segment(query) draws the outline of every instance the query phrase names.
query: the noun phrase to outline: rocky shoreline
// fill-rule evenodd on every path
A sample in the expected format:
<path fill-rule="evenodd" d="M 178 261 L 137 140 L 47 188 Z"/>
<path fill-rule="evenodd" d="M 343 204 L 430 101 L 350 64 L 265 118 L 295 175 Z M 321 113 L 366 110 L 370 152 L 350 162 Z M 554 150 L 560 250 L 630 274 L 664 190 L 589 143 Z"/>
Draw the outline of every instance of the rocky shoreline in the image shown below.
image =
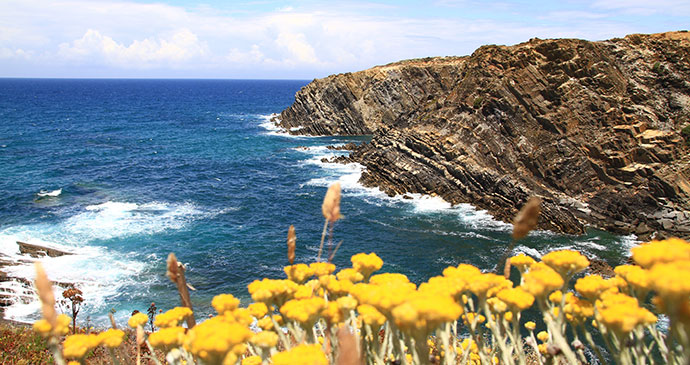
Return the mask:
<path fill-rule="evenodd" d="M 73 253 L 68 252 L 49 247 L 17 241 L 17 251 L 21 255 L 11 257 L 0 254 L 0 319 L 4 319 L 4 309 L 9 306 L 19 301 L 27 303 L 37 299 L 33 287 L 32 281 L 22 277 L 13 276 L 7 269 L 12 266 L 31 264 L 38 259 L 45 256 L 52 257 L 56 257 L 66 255 L 72 255 Z M 73 286 L 69 283 L 55 282 L 54 284 L 63 288 L 67 288 Z"/>
<path fill-rule="evenodd" d="M 539 195 L 544 203 L 539 228 L 580 235 L 587 225 L 622 234 L 635 234 L 642 238 L 675 236 L 690 238 L 690 33 L 682 31 L 647 35 L 629 35 L 624 38 L 595 42 L 574 39 L 534 40 L 512 46 L 482 46 L 470 56 L 408 60 L 353 73 L 334 75 L 311 82 L 296 94 L 294 104 L 280 114 L 279 126 L 294 134 L 325 135 L 372 135 L 372 140 L 335 162 L 358 162 L 365 167 L 361 180 L 364 185 L 378 187 L 390 195 L 414 193 L 435 194 L 452 203 L 470 203 L 507 222 L 530 196 Z"/>

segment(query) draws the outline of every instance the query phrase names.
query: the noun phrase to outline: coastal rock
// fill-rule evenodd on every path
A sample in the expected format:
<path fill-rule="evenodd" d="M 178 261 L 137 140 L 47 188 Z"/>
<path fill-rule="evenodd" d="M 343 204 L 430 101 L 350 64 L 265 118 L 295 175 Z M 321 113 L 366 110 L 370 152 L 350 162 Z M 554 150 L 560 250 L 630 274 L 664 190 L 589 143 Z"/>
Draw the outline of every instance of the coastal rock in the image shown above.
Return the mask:
<path fill-rule="evenodd" d="M 681 130 L 690 124 L 690 34 L 684 31 L 647 35 L 632 34 L 624 38 L 597 42 L 572 39 L 533 40 L 513 46 L 482 46 L 470 56 L 408 60 L 353 73 L 335 75 L 314 81 L 297 92 L 294 104 L 281 113 L 279 124 L 291 133 L 317 135 L 372 135 L 371 142 L 360 145 L 350 157 L 365 167 L 361 182 L 368 186 L 377 186 L 390 195 L 413 193 L 436 194 L 453 203 L 468 203 L 487 210 L 498 219 L 509 222 L 530 196 L 541 196 L 543 204 L 539 228 L 574 234 L 584 233 L 586 224 L 623 234 L 634 233 L 641 237 L 690 236 L 687 214 L 690 209 L 690 161 L 688 144 Z"/>
<path fill-rule="evenodd" d="M 35 258 L 39 258 L 45 256 L 53 257 L 57 257 L 65 255 L 72 255 L 72 253 L 67 252 L 56 249 L 33 244 L 26 243 L 17 241 L 19 248 L 20 253 L 28 255 Z"/>

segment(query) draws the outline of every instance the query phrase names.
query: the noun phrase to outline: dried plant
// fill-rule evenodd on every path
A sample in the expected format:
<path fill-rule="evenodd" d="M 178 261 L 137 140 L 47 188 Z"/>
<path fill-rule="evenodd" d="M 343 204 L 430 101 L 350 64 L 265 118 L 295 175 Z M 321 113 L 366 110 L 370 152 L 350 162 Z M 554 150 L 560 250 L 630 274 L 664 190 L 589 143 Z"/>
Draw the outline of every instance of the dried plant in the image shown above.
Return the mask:
<path fill-rule="evenodd" d="M 81 306 L 84 300 L 82 291 L 74 287 L 72 287 L 62 292 L 63 299 L 60 302 L 61 306 L 66 307 L 71 312 L 72 322 L 72 333 L 76 333 L 77 328 L 76 323 L 77 316 L 81 308 Z"/>
<path fill-rule="evenodd" d="M 326 194 L 322 206 L 322 210 L 325 220 L 319 249 L 317 257 L 317 261 L 320 261 L 326 234 L 329 224 L 331 225 L 343 216 L 340 213 L 341 187 L 339 182 L 331 185 Z M 331 237 L 332 235 L 332 229 L 331 231 Z"/>
<path fill-rule="evenodd" d="M 167 276 L 176 284 L 181 300 L 183 306 L 193 310 L 190 296 L 184 273 L 185 269 L 184 265 L 178 262 L 174 253 L 170 253 L 167 260 Z M 196 324 L 194 315 L 187 317 L 186 321 L 189 329 L 193 328 Z"/>
<path fill-rule="evenodd" d="M 287 243 L 287 254 L 288 260 L 291 265 L 294 263 L 295 256 L 296 240 L 296 235 L 294 225 L 290 225 L 288 232 Z"/>

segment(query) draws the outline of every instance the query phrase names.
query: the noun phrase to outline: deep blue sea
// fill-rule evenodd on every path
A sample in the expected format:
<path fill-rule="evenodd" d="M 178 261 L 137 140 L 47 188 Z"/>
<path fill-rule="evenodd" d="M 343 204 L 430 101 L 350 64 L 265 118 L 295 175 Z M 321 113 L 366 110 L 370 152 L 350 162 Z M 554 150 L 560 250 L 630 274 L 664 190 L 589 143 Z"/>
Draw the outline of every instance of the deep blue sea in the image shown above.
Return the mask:
<path fill-rule="evenodd" d="M 466 262 L 490 271 L 509 244 L 511 227 L 466 204 L 453 207 L 439 199 L 417 196 L 412 200 L 389 197 L 377 190 L 358 185 L 361 166 L 322 163 L 321 158 L 343 154 L 325 146 L 364 141 L 366 137 L 291 137 L 276 129 L 268 119 L 291 104 L 295 94 L 308 81 L 210 80 L 102 80 L 0 79 L 0 253 L 18 259 L 17 240 L 69 250 L 77 255 L 41 259 L 53 281 L 76 283 L 84 292 L 85 306 L 80 318 L 102 323 L 111 309 L 122 320 L 134 310 L 145 311 L 152 301 L 164 311 L 180 303 L 174 285 L 165 277 L 165 259 L 171 251 L 187 266 L 187 280 L 197 289 L 192 293 L 193 305 L 200 316 L 211 312 L 210 300 L 219 293 L 231 293 L 249 303 L 246 285 L 260 277 L 282 278 L 282 267 L 287 264 L 285 244 L 288 227 L 295 224 L 297 235 L 297 262 L 312 262 L 316 256 L 323 223 L 320 206 L 328 185 L 339 180 L 343 187 L 342 212 L 345 218 L 334 225 L 333 242 L 343 241 L 334 261 L 340 268 L 350 264 L 349 257 L 357 252 L 375 252 L 385 261 L 384 270 L 402 272 L 418 283 L 450 266 Z M 553 249 L 575 248 L 613 263 L 621 262 L 634 239 L 592 230 L 581 238 L 537 231 L 513 250 L 537 257 Z M 35 293 L 16 282 L 5 282 L 0 288 L 17 294 L 17 303 L 6 310 L 6 317 L 21 320 L 36 319 L 39 309 Z M 29 263 L 3 269 L 15 275 L 33 278 L 33 268 Z"/>

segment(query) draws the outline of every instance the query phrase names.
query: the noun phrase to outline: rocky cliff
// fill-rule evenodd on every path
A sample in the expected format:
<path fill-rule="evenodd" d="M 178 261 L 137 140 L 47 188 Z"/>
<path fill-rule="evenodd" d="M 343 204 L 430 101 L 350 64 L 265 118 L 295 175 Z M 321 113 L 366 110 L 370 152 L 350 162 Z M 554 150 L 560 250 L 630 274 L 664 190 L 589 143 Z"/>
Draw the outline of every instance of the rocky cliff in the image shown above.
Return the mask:
<path fill-rule="evenodd" d="M 408 192 L 436 194 L 453 203 L 468 202 L 491 213 L 499 219 L 509 221 L 529 196 L 538 195 L 544 202 L 540 228 L 577 234 L 589 225 L 620 233 L 690 237 L 690 32 L 671 32 L 595 42 L 571 39 L 535 40 L 512 46 L 482 46 L 470 56 L 411 60 L 315 80 L 297 93 L 294 104 L 281 113 L 279 124 L 294 134 L 342 135 L 373 134 L 371 142 L 361 146 L 349 157 L 365 166 L 362 182 L 396 195 Z"/>

